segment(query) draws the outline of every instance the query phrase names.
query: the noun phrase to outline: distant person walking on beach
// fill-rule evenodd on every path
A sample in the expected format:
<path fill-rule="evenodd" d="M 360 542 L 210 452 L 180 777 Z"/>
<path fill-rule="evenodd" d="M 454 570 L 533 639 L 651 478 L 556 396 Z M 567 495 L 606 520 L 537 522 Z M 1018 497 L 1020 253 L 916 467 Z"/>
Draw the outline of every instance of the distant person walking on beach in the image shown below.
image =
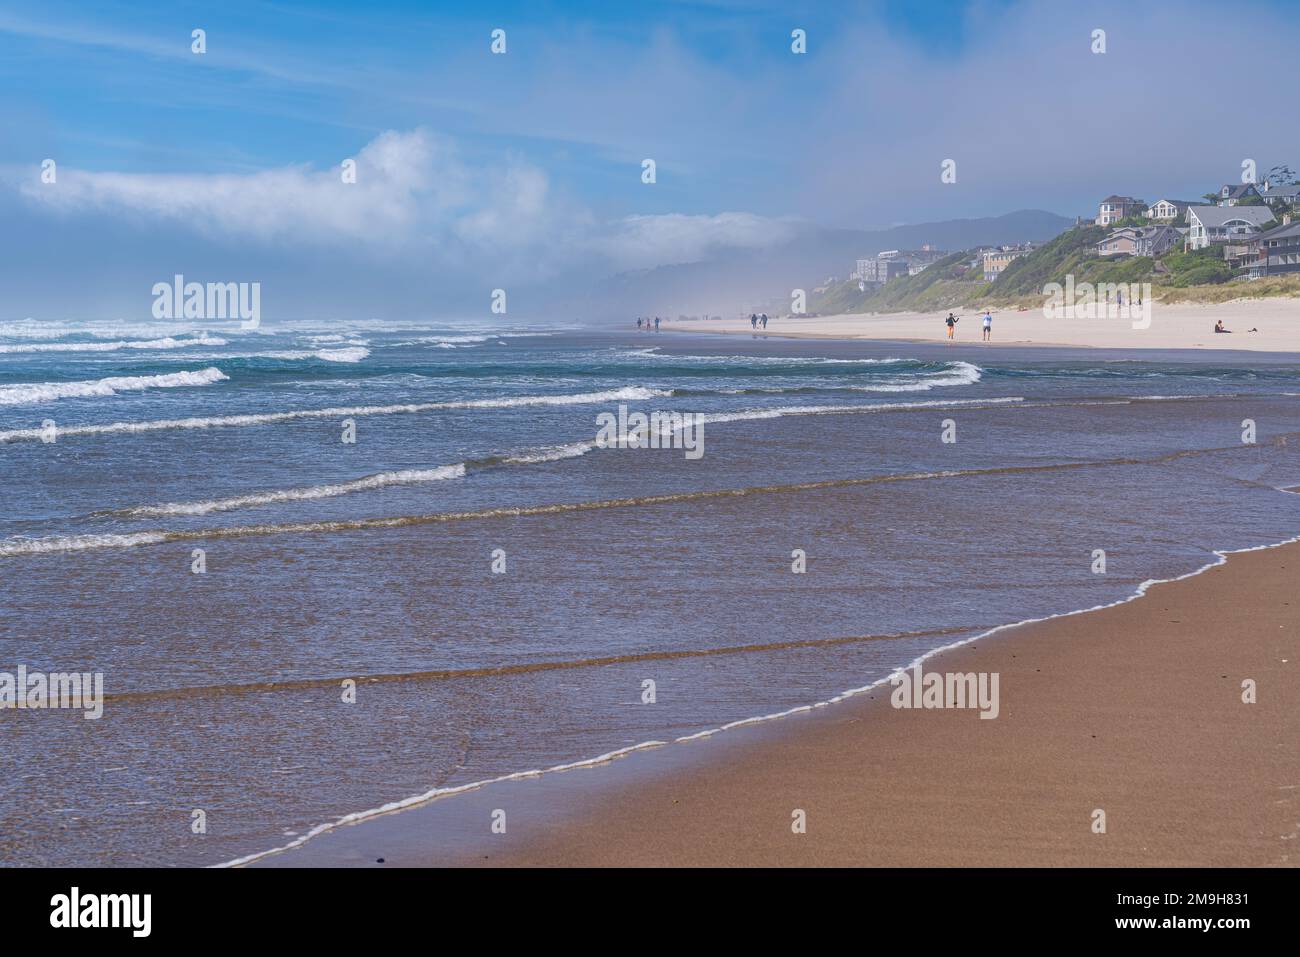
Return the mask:
<path fill-rule="evenodd" d="M 983 341 L 991 341 L 991 327 L 992 325 L 991 312 L 986 311 L 982 321 L 983 333 Z"/>
<path fill-rule="evenodd" d="M 949 315 L 945 321 L 947 328 L 947 339 L 954 339 L 955 330 L 955 326 L 959 319 L 950 312 Z"/>
<path fill-rule="evenodd" d="M 660 323 L 660 317 L 656 316 L 654 319 L 654 328 L 657 333 L 659 331 Z"/>
<path fill-rule="evenodd" d="M 751 314 L 750 319 L 752 329 L 757 327 L 757 314 Z"/>
<path fill-rule="evenodd" d="M 636 325 L 639 331 L 642 327 L 642 321 L 641 317 L 638 317 L 636 321 Z"/>
<path fill-rule="evenodd" d="M 762 314 L 760 318 L 762 328 L 766 329 L 768 318 L 767 314 Z"/>

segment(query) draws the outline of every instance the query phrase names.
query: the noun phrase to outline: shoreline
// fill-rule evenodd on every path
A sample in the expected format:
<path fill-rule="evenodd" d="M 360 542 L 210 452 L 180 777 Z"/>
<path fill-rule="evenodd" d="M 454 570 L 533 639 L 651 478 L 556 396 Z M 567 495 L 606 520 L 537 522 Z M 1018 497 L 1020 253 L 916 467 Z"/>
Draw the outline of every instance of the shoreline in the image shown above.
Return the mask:
<path fill-rule="evenodd" d="M 1079 319 L 1046 318 L 1041 309 L 1024 311 L 993 309 L 992 341 L 983 343 L 979 312 L 939 309 L 932 312 L 869 313 L 771 318 L 767 329 L 753 329 L 745 319 L 664 321 L 663 331 L 812 339 L 868 340 L 1023 348 L 1046 347 L 1097 349 L 1166 350 L 1175 349 L 1290 353 L 1300 351 L 1300 298 L 1238 300 L 1217 304 L 1150 302 L 1149 326 L 1135 329 L 1132 320 L 1115 318 Z M 960 319 L 954 340 L 948 340 L 942 317 L 956 311 Z M 1215 335 L 1212 327 L 1220 318 L 1233 332 Z"/>
<path fill-rule="evenodd" d="M 821 864 L 945 865 L 926 848 L 915 861 L 876 856 L 844 834 L 829 842 L 810 840 L 822 857 L 811 861 L 789 847 L 788 812 L 762 834 L 735 835 L 725 848 L 705 835 L 718 802 L 752 823 L 759 794 L 770 796 L 773 763 L 787 766 L 808 750 L 832 751 L 834 758 L 811 770 L 817 788 L 834 793 L 848 756 L 862 757 L 859 740 L 847 751 L 842 737 L 887 738 L 896 748 L 884 750 L 920 778 L 970 758 L 950 751 L 954 731 L 979 738 L 984 721 L 969 712 L 919 711 L 926 724 L 900 725 L 911 712 L 888 709 L 888 677 L 819 702 L 731 723 L 664 742 L 644 742 L 593 758 L 430 792 L 321 825 L 287 845 L 248 855 L 218 866 L 327 866 L 387 863 L 397 866 L 485 864 L 489 866 L 752 865 Z M 1143 601 L 1156 589 L 1182 588 L 1230 568 L 1237 579 L 1243 566 L 1266 565 L 1270 597 L 1285 593 L 1297 573 L 1279 577 L 1277 566 L 1300 569 L 1300 535 L 1279 542 L 1237 550 L 1214 550 L 1215 560 L 1176 578 L 1144 581 L 1132 595 L 1098 606 L 1001 625 L 918 656 L 907 669 L 937 661 L 964 670 L 1000 666 L 1004 675 L 1012 658 L 1061 651 L 1049 641 L 1057 631 L 1082 632 L 1074 637 L 1085 646 L 1108 643 L 1098 622 L 1109 613 L 1140 621 L 1162 614 Z M 1261 861 L 1259 843 L 1237 832 L 1216 842 L 1213 856 L 1134 856 L 1130 845 L 1118 856 L 1095 855 L 1096 847 L 1069 846 L 1070 859 L 997 855 L 988 841 L 976 842 L 980 865 L 1129 864 L 1300 864 L 1300 845 Z M 1261 709 L 1288 728 L 1294 781 L 1289 806 L 1293 840 L 1300 830 L 1300 715 L 1278 713 L 1299 696 L 1280 690 L 1274 674 L 1271 707 L 1240 704 L 1240 708 Z M 449 796 L 474 803 L 486 814 L 497 803 L 509 804 L 514 821 L 525 818 L 524 835 L 485 837 L 481 830 L 455 826 Z M 890 819 L 894 827 L 917 834 L 940 822 L 900 810 L 895 800 Z M 1075 678 L 1058 689 L 1078 694 L 1078 684 L 1097 680 L 1089 669 L 1068 670 Z M 1281 657 L 1286 682 L 1298 689 L 1295 654 Z M 1299 600 L 1289 611 L 1286 639 L 1294 651 Z M 1230 856 L 1229 850 L 1249 844 L 1255 857 Z M 580 781 L 580 769 L 603 775 L 602 782 Z M 912 796 L 923 802 L 943 799 L 918 788 Z M 1234 605 L 1215 594 L 1209 604 L 1220 609 Z M 998 753 L 999 762 L 1014 765 L 1018 754 Z M 1064 832 L 1064 845 L 1078 844 L 1079 833 Z M 1070 725 L 1070 717 L 1058 715 L 1047 726 Z M 1181 793 L 1193 793 L 1195 781 L 1182 781 Z M 1215 739 L 1212 751 L 1223 751 L 1224 742 Z M 682 833 L 695 833 L 696 841 L 682 841 Z M 1121 654 L 1108 665 L 1124 666 Z M 843 805 L 844 794 L 827 795 Z M 999 641 L 976 646 L 994 635 Z"/>

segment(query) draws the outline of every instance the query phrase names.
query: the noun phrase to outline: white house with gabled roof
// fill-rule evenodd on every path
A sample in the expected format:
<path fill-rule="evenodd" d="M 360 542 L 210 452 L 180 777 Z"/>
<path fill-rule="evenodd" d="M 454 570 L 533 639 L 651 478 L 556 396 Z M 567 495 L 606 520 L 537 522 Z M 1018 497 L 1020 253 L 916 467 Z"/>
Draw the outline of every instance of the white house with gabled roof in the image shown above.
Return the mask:
<path fill-rule="evenodd" d="M 1192 206 L 1187 211 L 1189 231 L 1187 239 L 1187 249 L 1192 250 L 1204 248 L 1212 243 L 1222 243 L 1246 241 L 1260 232 L 1262 227 L 1273 219 L 1273 212 L 1266 206 Z"/>

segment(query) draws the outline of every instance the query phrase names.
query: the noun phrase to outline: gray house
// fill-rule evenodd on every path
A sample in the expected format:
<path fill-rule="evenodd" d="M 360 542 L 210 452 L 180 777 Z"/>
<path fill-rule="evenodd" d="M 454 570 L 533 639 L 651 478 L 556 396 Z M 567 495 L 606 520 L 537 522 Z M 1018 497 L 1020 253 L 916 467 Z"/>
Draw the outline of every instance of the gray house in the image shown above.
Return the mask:
<path fill-rule="evenodd" d="M 1128 255 L 1150 257 L 1154 258 L 1162 255 L 1183 240 L 1183 234 L 1175 227 L 1167 225 L 1140 227 L 1123 227 L 1114 230 L 1096 245 L 1098 255 L 1104 257 L 1118 255 Z"/>
<path fill-rule="evenodd" d="M 1257 259 L 1251 262 L 1249 276 L 1253 279 L 1268 275 L 1277 275 L 1300 272 L 1300 220 L 1260 233 L 1255 239 L 1254 245 L 1257 252 Z"/>
<path fill-rule="evenodd" d="M 1300 199 L 1300 185 L 1287 185 L 1271 186 L 1267 181 L 1259 186 L 1259 194 L 1271 207 L 1286 204 L 1296 204 Z"/>
<path fill-rule="evenodd" d="M 1213 243 L 1245 242 L 1260 232 L 1262 227 L 1273 219 L 1273 212 L 1266 206 L 1192 206 L 1187 211 L 1189 230 L 1187 238 L 1187 248 L 1193 250 L 1203 248 Z"/>
<path fill-rule="evenodd" d="M 1245 183 L 1243 184 L 1226 184 L 1220 188 L 1218 205 L 1224 207 L 1239 205 L 1242 201 L 1248 198 L 1261 199 L 1259 192 L 1253 183 Z"/>

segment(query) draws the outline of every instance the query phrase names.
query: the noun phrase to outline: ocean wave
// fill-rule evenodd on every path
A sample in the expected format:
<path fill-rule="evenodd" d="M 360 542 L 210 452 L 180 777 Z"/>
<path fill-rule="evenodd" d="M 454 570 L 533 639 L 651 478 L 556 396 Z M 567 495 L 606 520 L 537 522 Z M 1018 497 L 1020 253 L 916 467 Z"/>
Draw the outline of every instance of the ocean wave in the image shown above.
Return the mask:
<path fill-rule="evenodd" d="M 370 350 L 362 346 L 349 346 L 349 347 L 306 350 L 278 350 L 258 352 L 214 354 L 191 354 L 172 357 L 178 361 L 210 361 L 256 359 L 263 359 L 283 361 L 301 361 L 315 359 L 324 361 L 346 363 L 357 363 L 370 356 Z"/>
<path fill-rule="evenodd" d="M 1211 453 L 1232 452 L 1249 447 L 1236 445 L 1218 448 L 1183 450 L 1146 459 L 1129 458 L 921 471 L 775 485 L 690 491 L 613 499 L 488 508 L 474 510 L 307 522 L 258 524 L 187 530 L 158 530 L 122 535 L 80 535 L 37 538 L 11 538 L 0 541 L 0 558 L 97 548 L 122 548 L 140 545 L 280 535 L 350 532 L 409 527 L 436 524 L 578 513 L 758 496 L 832 490 L 906 482 L 930 481 L 972 477 L 1032 474 L 1154 464 Z"/>
<path fill-rule="evenodd" d="M 98 397 L 111 396 L 123 391 L 139 391 L 154 388 L 170 388 L 208 385 L 229 378 L 214 366 L 206 369 L 149 376 L 112 377 L 95 380 L 0 385 L 0 405 L 36 404 L 67 398 Z M 41 434 L 41 430 L 17 430 L 38 438 Z"/>
<path fill-rule="evenodd" d="M 870 379 L 867 384 L 851 384 L 839 381 L 822 385 L 772 386 L 768 387 L 750 386 L 719 390 L 682 390 L 679 394 L 707 395 L 712 394 L 744 395 L 771 394 L 809 394 L 844 391 L 874 393 L 901 393 L 929 391 L 936 388 L 965 386 L 977 383 L 981 380 L 984 370 L 977 366 L 964 362 L 954 362 L 945 370 L 922 371 L 909 376 L 902 374 L 891 374 L 879 379 Z"/>
<path fill-rule="evenodd" d="M 504 465 L 536 464 L 559 461 L 584 455 L 597 447 L 595 442 L 577 442 L 425 469 L 409 469 L 381 472 L 357 479 L 334 483 L 277 490 L 266 490 L 226 498 L 111 509 L 93 513 L 98 516 L 133 518 L 178 516 L 198 516 L 250 507 L 330 498 L 392 486 L 418 484 L 464 478 L 470 471 Z"/>
<path fill-rule="evenodd" d="M 77 343 L 57 342 L 41 342 L 14 344 L 0 344 L 0 354 L 44 353 L 51 352 L 105 352 L 125 350 L 142 350 L 159 351 L 198 346 L 222 346 L 227 344 L 227 340 L 216 337 L 204 336 L 188 339 L 180 339 L 169 337 L 146 340 L 123 340 L 100 342 L 81 342 Z"/>
<path fill-rule="evenodd" d="M 95 515 L 134 518 L 178 516 L 198 516 L 250 507 L 330 498 L 397 485 L 410 485 L 464 478 L 470 471 L 504 465 L 537 464 L 558 461 L 581 456 L 597 448 L 595 442 L 578 442 L 426 469 L 408 469 L 383 472 L 343 482 L 278 490 L 267 490 L 219 499 L 171 503 L 106 510 Z"/>
<path fill-rule="evenodd" d="M 125 534 L 90 534 L 33 538 L 12 538 L 0 542 L 0 557 L 54 553 L 61 553 L 104 548 L 122 548 L 140 545 L 161 543 L 169 540 L 168 533 L 151 531 Z"/>
<path fill-rule="evenodd" d="M 905 392 L 928 391 L 934 388 L 963 386 L 978 383 L 981 379 L 984 370 L 977 366 L 963 361 L 950 363 L 950 368 L 942 371 L 920 373 L 919 377 L 911 380 L 898 379 L 869 385 L 854 385 L 845 387 L 854 391 L 875 392 Z"/>
<path fill-rule="evenodd" d="M 656 359 L 693 364 L 703 364 L 775 366 L 823 366 L 830 365 L 869 366 L 914 363 L 918 360 L 894 357 L 874 358 L 839 358 L 812 356 L 757 356 L 682 354 L 662 353 L 660 345 L 641 348 L 619 350 L 619 354 L 627 357 Z"/>
<path fill-rule="evenodd" d="M 257 426 L 307 419 L 418 413 L 442 410 L 500 408 L 535 406 L 557 406 L 640 400 L 669 396 L 672 392 L 639 387 L 624 387 L 596 392 L 558 395 L 542 395 L 390 405 L 338 407 L 271 413 L 261 413 L 74 426 L 58 429 L 57 437 L 104 434 L 128 434 L 177 429 L 196 429 Z M 46 434 L 42 429 L 33 428 L 0 431 L 0 442 L 42 439 Z M 173 375 L 190 375 L 194 373 L 179 373 Z"/>
<path fill-rule="evenodd" d="M 465 477 L 469 471 L 503 465 L 541 464 L 580 457 L 600 447 L 594 439 L 495 456 L 429 469 L 411 469 L 379 473 L 358 479 L 323 485 L 256 492 L 228 498 L 125 508 L 96 513 L 130 518 L 203 515 L 242 508 L 334 497 L 396 485 L 421 483 Z M 703 422 L 716 424 L 774 418 L 800 414 L 824 414 L 835 412 L 934 407 L 930 402 L 865 406 L 795 406 L 771 409 L 705 414 L 700 417 Z M 683 426 L 684 420 L 668 420 L 659 429 L 661 435 L 666 435 Z M 937 403 L 944 407 L 962 407 L 964 403 Z M 992 400 L 996 403 L 1008 400 Z"/>
<path fill-rule="evenodd" d="M 229 498 L 135 507 L 99 513 L 127 517 L 197 516 L 248 507 L 334 497 L 396 485 L 412 484 L 461 478 L 467 473 L 464 463 L 428 469 L 412 469 L 384 472 L 345 482 L 280 490 L 262 491 Z"/>
<path fill-rule="evenodd" d="M 310 335 L 304 336 L 310 343 L 323 345 L 330 344 L 344 344 L 348 346 L 368 346 L 370 341 L 351 334 L 327 334 L 325 335 Z"/>
<path fill-rule="evenodd" d="M 183 336 L 203 336 L 213 332 L 212 323 L 204 322 L 200 323 L 180 321 L 167 322 L 133 323 L 117 321 L 87 321 L 61 320 L 55 321 L 28 319 L 0 323 L 0 338 L 37 339 L 55 340 L 72 336 L 85 336 L 107 340 L 146 339 Z M 237 328 L 222 328 L 218 330 L 222 335 L 240 332 Z"/>

